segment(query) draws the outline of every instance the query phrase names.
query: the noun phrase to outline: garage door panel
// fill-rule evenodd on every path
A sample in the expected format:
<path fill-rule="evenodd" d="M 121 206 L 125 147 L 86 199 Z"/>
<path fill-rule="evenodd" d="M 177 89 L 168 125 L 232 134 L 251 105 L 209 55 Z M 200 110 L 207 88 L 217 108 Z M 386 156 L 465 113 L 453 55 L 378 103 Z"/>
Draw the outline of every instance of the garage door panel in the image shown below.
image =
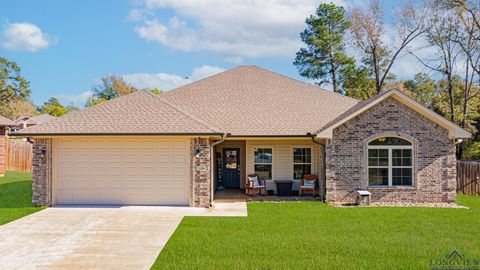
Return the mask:
<path fill-rule="evenodd" d="M 173 148 L 176 149 L 186 149 L 187 147 L 187 142 L 185 141 L 175 141 L 171 142 L 173 143 Z"/>
<path fill-rule="evenodd" d="M 188 140 L 137 139 L 118 139 L 114 140 L 92 139 L 87 140 L 62 139 L 58 140 L 56 197 L 57 203 L 88 204 L 139 204 L 160 205 L 165 204 L 184 205 L 188 203 L 190 169 L 189 153 L 190 149 Z"/>
<path fill-rule="evenodd" d="M 170 167 L 170 175 L 173 176 L 186 176 L 187 174 L 187 169 L 185 167 L 181 166 L 182 167 Z"/>
<path fill-rule="evenodd" d="M 155 143 L 155 147 L 158 149 L 170 149 L 170 142 L 168 141 L 156 141 Z"/>

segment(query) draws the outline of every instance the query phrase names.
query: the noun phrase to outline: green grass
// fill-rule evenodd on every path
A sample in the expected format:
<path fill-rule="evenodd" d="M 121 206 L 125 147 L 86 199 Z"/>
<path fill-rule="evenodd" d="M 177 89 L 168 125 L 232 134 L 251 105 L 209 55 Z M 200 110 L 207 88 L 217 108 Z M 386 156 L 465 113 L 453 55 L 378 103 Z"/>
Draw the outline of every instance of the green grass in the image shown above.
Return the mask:
<path fill-rule="evenodd" d="M 249 217 L 185 217 L 155 262 L 153 269 L 431 269 L 430 260 L 440 258 L 453 249 L 462 250 L 471 257 L 480 259 L 480 197 L 458 196 L 458 202 L 471 209 L 405 208 L 396 207 L 338 208 L 317 202 L 265 203 L 248 203 Z"/>
<path fill-rule="evenodd" d="M 15 172 L 7 171 L 4 177 L 0 177 L 0 225 L 4 224 L 22 217 L 44 209 L 44 207 L 36 207 L 32 206 L 32 178 L 31 173 Z"/>

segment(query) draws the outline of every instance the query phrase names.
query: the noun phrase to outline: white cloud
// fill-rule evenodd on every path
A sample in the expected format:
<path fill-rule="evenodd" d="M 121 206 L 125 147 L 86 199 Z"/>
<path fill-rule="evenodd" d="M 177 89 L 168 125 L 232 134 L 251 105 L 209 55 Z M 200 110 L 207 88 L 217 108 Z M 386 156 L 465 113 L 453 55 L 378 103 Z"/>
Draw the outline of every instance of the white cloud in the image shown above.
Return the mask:
<path fill-rule="evenodd" d="M 87 101 L 93 94 L 93 92 L 91 91 L 86 91 L 76 95 L 59 95 L 55 96 L 59 101 L 61 104 L 68 105 L 72 104 L 76 106 L 83 107 L 84 105 Z"/>
<path fill-rule="evenodd" d="M 146 18 L 142 11 L 138 9 L 132 9 L 131 11 L 130 9 L 128 16 L 127 15 L 127 20 L 132 21 L 140 21 L 146 19 Z"/>
<path fill-rule="evenodd" d="M 146 40 L 156 42 L 173 49 L 183 51 L 208 51 L 218 53 L 226 59 L 241 63 L 242 58 L 279 57 L 293 58 L 295 53 L 302 44 L 299 37 L 300 32 L 305 28 L 304 22 L 306 17 L 313 13 L 318 5 L 318 0 L 308 0 L 290 1 L 286 0 L 272 1 L 257 0 L 245 1 L 201 0 L 192 1 L 186 0 L 143 0 L 143 6 L 134 10 L 136 14 L 142 9 L 144 18 L 134 29 L 140 37 Z M 154 11 L 160 9 L 170 9 L 174 11 L 175 15 L 166 20 L 153 16 Z M 337 4 L 346 6 L 346 0 L 335 0 Z M 136 19 L 142 16 L 135 14 Z"/>
<path fill-rule="evenodd" d="M 0 45 L 4 48 L 9 50 L 26 51 L 34 52 L 40 50 L 45 49 L 57 42 L 57 38 L 51 36 L 43 32 L 40 28 L 33 24 L 29 23 L 7 23 L 4 27 L 3 32 L 0 39 Z"/>
<path fill-rule="evenodd" d="M 192 82 L 218 73 L 224 71 L 224 69 L 216 66 L 203 65 L 203 66 L 194 68 L 190 76 L 186 77 L 174 74 L 162 73 L 158 73 L 154 74 L 150 73 L 139 73 L 127 74 L 121 76 L 134 87 L 142 89 L 143 88 L 157 88 L 166 91 L 173 89 Z"/>

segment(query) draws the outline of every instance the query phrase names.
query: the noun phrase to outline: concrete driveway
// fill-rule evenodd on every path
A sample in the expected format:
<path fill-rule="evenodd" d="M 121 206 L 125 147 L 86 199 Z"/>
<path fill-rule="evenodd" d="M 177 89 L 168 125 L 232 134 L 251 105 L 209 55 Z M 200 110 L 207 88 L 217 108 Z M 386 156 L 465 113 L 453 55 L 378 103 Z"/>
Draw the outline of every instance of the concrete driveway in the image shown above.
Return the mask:
<path fill-rule="evenodd" d="M 0 269 L 149 269 L 164 246 L 184 216 L 247 216 L 245 202 L 222 202 L 209 209 L 181 207 L 159 207 L 137 206 L 115 207 L 59 207 L 49 208 L 7 224 L 0 227 Z"/>

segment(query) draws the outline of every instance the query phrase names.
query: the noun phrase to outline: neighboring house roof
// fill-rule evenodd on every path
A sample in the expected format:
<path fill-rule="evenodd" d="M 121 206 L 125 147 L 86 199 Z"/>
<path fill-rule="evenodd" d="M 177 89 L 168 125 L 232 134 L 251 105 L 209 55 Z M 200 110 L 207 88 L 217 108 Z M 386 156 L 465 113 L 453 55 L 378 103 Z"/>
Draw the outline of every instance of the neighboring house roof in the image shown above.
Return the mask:
<path fill-rule="evenodd" d="M 233 136 L 304 136 L 316 128 L 324 125 L 356 104 L 357 100 L 278 74 L 256 66 L 240 66 L 235 68 L 164 93 L 163 98 L 178 106 L 183 110 L 205 121 L 218 127 Z"/>
<path fill-rule="evenodd" d="M 15 123 L 9 119 L 5 117 L 1 116 L 0 117 L 0 126 L 15 126 Z"/>
<path fill-rule="evenodd" d="M 43 115 L 33 116 L 25 116 L 18 118 L 15 122 L 17 125 L 25 123 L 28 125 L 35 125 L 44 123 L 57 119 L 57 117 L 52 116 L 48 114 L 41 114 Z"/>
<path fill-rule="evenodd" d="M 137 91 L 137 92 L 117 98 L 113 100 L 94 106 L 60 117 L 55 120 L 39 125 L 32 126 L 20 131 L 13 133 L 13 135 L 39 136 L 44 135 L 105 135 L 142 134 L 178 135 L 187 134 L 220 134 L 220 132 L 202 121 L 181 111 L 157 95 L 152 94 L 147 91 Z"/>
<path fill-rule="evenodd" d="M 422 105 L 399 91 L 395 90 L 391 90 L 361 102 L 355 105 L 340 115 L 318 130 L 313 134 L 316 134 L 317 138 L 332 138 L 334 129 L 338 127 L 384 100 L 390 97 L 394 98 L 441 126 L 445 128 L 449 131 L 449 138 L 467 138 L 471 137 L 471 133 L 465 130 L 431 110 Z"/>

